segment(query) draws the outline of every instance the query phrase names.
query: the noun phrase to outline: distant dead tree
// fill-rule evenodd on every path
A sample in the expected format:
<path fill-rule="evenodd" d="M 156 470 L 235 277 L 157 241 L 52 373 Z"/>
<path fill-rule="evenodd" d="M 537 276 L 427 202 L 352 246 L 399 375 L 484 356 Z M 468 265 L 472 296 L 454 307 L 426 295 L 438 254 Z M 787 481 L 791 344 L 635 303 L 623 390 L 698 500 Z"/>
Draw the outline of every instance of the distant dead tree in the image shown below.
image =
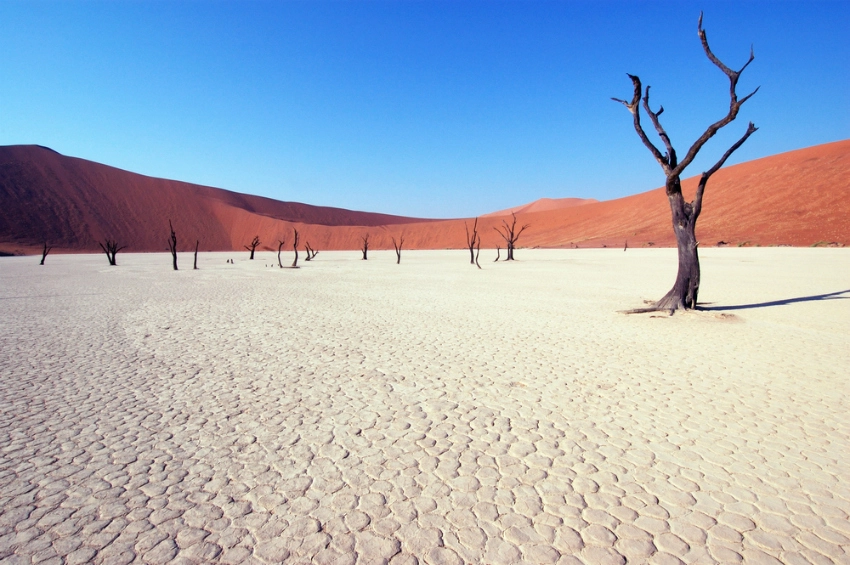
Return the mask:
<path fill-rule="evenodd" d="M 99 242 L 100 246 L 107 256 L 110 266 L 116 266 L 116 256 L 118 252 L 126 248 L 126 246 L 119 246 L 116 240 L 112 240 L 106 239 L 104 244 Z"/>
<path fill-rule="evenodd" d="M 291 266 L 293 268 L 297 268 L 298 256 L 298 251 L 299 235 L 298 230 L 294 228 L 294 240 L 293 247 L 295 254 L 294 260 Z"/>
<path fill-rule="evenodd" d="M 659 118 L 663 111 L 663 106 L 656 113 L 651 110 L 649 100 L 649 85 L 643 92 L 640 77 L 629 75 L 634 88 L 632 101 L 612 99 L 623 104 L 633 116 L 633 124 L 638 136 L 662 168 L 666 177 L 665 187 L 672 215 L 672 222 L 678 250 L 678 268 L 676 281 L 670 291 L 651 307 L 632 310 L 628 313 L 668 311 L 672 314 L 678 309 L 696 309 L 700 278 L 700 269 L 695 231 L 695 225 L 701 211 L 703 195 L 707 181 L 725 162 L 757 129 L 751 121 L 744 135 L 728 149 L 716 163 L 701 175 L 693 202 L 686 202 L 682 193 L 680 177 L 709 139 L 736 118 L 742 105 L 757 92 L 758 88 L 739 100 L 736 93 L 736 88 L 740 75 L 755 58 L 752 49 L 748 60 L 739 71 L 734 71 L 721 62 L 710 49 L 705 31 L 702 27 L 702 12 L 698 24 L 698 34 L 704 51 L 709 60 L 728 77 L 730 84 L 730 105 L 726 116 L 709 126 L 690 148 L 682 160 L 678 160 L 676 152 L 666 131 L 661 124 Z M 640 102 L 667 150 L 664 154 L 649 140 L 640 122 Z"/>
<path fill-rule="evenodd" d="M 193 268 L 194 270 L 198 270 L 197 261 L 198 254 L 199 240 L 196 240 L 196 244 L 194 254 L 194 261 Z"/>
<path fill-rule="evenodd" d="M 498 262 L 500 258 L 500 246 L 497 246 L 497 256 L 494 261 L 494 262 Z"/>
<path fill-rule="evenodd" d="M 522 232 L 530 226 L 530 224 L 524 224 L 517 232 L 517 220 L 516 216 L 513 212 L 512 215 L 513 219 L 511 224 L 508 224 L 507 221 L 503 220 L 503 226 L 493 228 L 506 242 L 507 254 L 505 261 L 514 260 L 513 251 L 514 253 L 515 246 Z"/>
<path fill-rule="evenodd" d="M 478 218 L 476 217 L 473 224 L 472 233 L 470 233 L 467 223 L 464 223 L 466 232 L 466 243 L 470 253 L 470 260 L 471 264 L 476 264 L 476 260 L 474 251 L 476 244 L 476 242 L 480 250 L 480 237 L 477 231 Z"/>
<path fill-rule="evenodd" d="M 366 235 L 361 237 L 362 243 L 361 250 L 363 255 L 362 260 L 367 260 L 367 256 L 369 245 L 369 234 L 367 233 Z"/>
<path fill-rule="evenodd" d="M 475 265 L 480 269 L 482 268 L 481 267 L 479 263 L 480 247 L 480 237 L 479 237 L 477 242 L 475 258 Z"/>
<path fill-rule="evenodd" d="M 305 259 L 305 261 L 310 261 L 315 258 L 315 257 L 318 253 L 318 251 L 313 249 L 309 244 L 309 242 L 308 241 L 305 245 L 305 251 L 307 255 Z"/>
<path fill-rule="evenodd" d="M 243 246 L 250 251 L 250 256 L 249 260 L 253 260 L 255 252 L 256 247 L 260 244 L 260 240 L 258 236 L 255 236 L 249 245 Z"/>
<path fill-rule="evenodd" d="M 403 244 L 404 242 L 404 238 L 403 234 L 401 234 L 398 241 L 396 241 L 396 237 L 392 237 L 392 241 L 397 257 L 397 264 L 400 264 L 401 253 Z"/>
<path fill-rule="evenodd" d="M 168 242 L 170 251 L 173 259 L 173 268 L 175 271 L 178 270 L 177 250 L 177 240 L 175 232 L 172 225 L 171 220 L 169 220 L 170 234 L 171 232 L 170 239 Z"/>
<path fill-rule="evenodd" d="M 44 243 L 44 244 L 41 261 L 40 260 L 40 265 L 44 265 L 45 264 L 45 260 L 47 256 L 52 249 L 53 248 L 48 246 L 47 242 Z"/>
<path fill-rule="evenodd" d="M 279 244 L 277 256 L 279 267 L 279 268 L 283 268 L 281 260 L 281 252 L 282 248 L 285 243 L 285 239 L 281 239 L 283 240 L 279 240 Z"/>

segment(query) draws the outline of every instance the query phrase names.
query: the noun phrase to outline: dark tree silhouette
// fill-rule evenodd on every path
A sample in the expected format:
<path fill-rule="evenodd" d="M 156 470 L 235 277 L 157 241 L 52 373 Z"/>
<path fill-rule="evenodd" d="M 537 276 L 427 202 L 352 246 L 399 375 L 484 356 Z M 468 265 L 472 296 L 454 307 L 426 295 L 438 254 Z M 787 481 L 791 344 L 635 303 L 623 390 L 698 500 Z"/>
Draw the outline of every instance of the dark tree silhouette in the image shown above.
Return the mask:
<path fill-rule="evenodd" d="M 649 85 L 643 92 L 640 77 L 628 75 L 633 84 L 634 90 L 632 101 L 613 99 L 627 107 L 633 117 L 633 125 L 642 142 L 652 154 L 663 170 L 666 177 L 665 187 L 672 215 L 672 222 L 678 250 L 678 268 L 676 281 L 670 291 L 652 306 L 628 311 L 632 313 L 659 311 L 668 311 L 672 314 L 676 309 L 696 309 L 700 280 L 700 268 L 698 254 L 698 242 L 695 236 L 695 225 L 701 211 L 704 191 L 707 181 L 748 138 L 757 129 L 751 121 L 744 135 L 727 150 L 712 168 L 702 173 L 693 202 L 686 202 L 682 194 L 680 178 L 686 167 L 690 165 L 700 150 L 710 138 L 736 118 L 742 105 L 757 92 L 758 88 L 739 100 L 736 93 L 736 88 L 740 75 L 755 58 L 752 49 L 748 60 L 739 71 L 734 71 L 721 62 L 710 49 L 702 23 L 702 12 L 698 24 L 698 34 L 704 51 L 709 60 L 728 77 L 730 84 L 730 105 L 726 116 L 709 126 L 695 142 L 680 162 L 670 139 L 659 118 L 663 111 L 663 106 L 656 113 L 651 110 L 649 100 Z M 667 150 L 664 154 L 649 140 L 640 122 L 640 103 Z"/>
<path fill-rule="evenodd" d="M 295 255 L 294 260 L 291 266 L 293 268 L 297 268 L 298 256 L 298 251 L 299 235 L 298 230 L 294 228 L 294 240 L 293 247 Z"/>
<path fill-rule="evenodd" d="M 367 256 L 369 245 L 369 234 L 367 233 L 366 235 L 361 237 L 362 243 L 361 252 L 362 250 L 362 256 L 363 254 L 362 260 L 367 260 Z"/>
<path fill-rule="evenodd" d="M 305 261 L 310 261 L 316 257 L 316 256 L 319 252 L 311 247 L 308 241 L 305 245 L 305 250 L 307 255 L 305 259 Z"/>
<path fill-rule="evenodd" d="M 475 256 L 475 265 L 480 269 L 482 268 L 481 267 L 479 263 L 480 247 L 480 236 L 478 239 Z"/>
<path fill-rule="evenodd" d="M 178 270 L 177 250 L 177 240 L 175 232 L 172 225 L 171 220 L 169 220 L 169 224 L 171 235 L 168 243 L 169 247 L 173 260 L 173 268 L 175 271 Z"/>
<path fill-rule="evenodd" d="M 401 253 L 403 244 L 404 242 L 404 238 L 403 234 L 401 234 L 398 241 L 396 241 L 395 237 L 392 237 L 392 241 L 397 257 L 397 264 L 400 264 Z"/>
<path fill-rule="evenodd" d="M 500 258 L 500 248 L 501 247 L 497 246 L 497 256 L 494 261 L 494 262 L 498 262 Z"/>
<path fill-rule="evenodd" d="M 505 261 L 515 260 L 513 253 L 517 242 L 522 232 L 530 226 L 530 224 L 524 224 L 517 232 L 517 220 L 516 215 L 512 212 L 512 223 L 508 225 L 507 221 L 503 220 L 503 226 L 493 228 L 506 241 L 507 253 Z"/>
<path fill-rule="evenodd" d="M 285 243 L 285 239 L 281 240 L 279 240 L 279 244 L 277 256 L 279 267 L 279 268 L 283 268 L 281 260 L 281 252 L 282 248 Z"/>
<path fill-rule="evenodd" d="M 471 235 L 467 225 L 465 221 L 466 239 L 466 243 L 470 253 L 470 260 L 471 264 L 476 264 L 476 260 L 474 250 L 477 244 L 480 250 L 480 237 L 477 231 L 477 225 L 478 219 L 476 216 L 473 226 Z"/>
<path fill-rule="evenodd" d="M 41 261 L 40 260 L 40 265 L 44 265 L 45 264 L 45 260 L 47 256 L 52 249 L 53 248 L 48 246 L 47 242 L 44 243 L 44 244 Z"/>
<path fill-rule="evenodd" d="M 258 236 L 255 236 L 249 245 L 243 246 L 250 251 L 250 260 L 254 260 L 255 248 L 260 244 L 260 240 Z"/>
<path fill-rule="evenodd" d="M 115 240 L 106 239 L 104 244 L 99 242 L 100 246 L 106 255 L 111 266 L 116 266 L 116 256 L 118 252 L 126 248 L 126 246 L 119 246 Z"/>
<path fill-rule="evenodd" d="M 196 244 L 194 254 L 194 261 L 193 268 L 194 270 L 198 270 L 197 261 L 198 254 L 199 240 L 196 240 Z"/>

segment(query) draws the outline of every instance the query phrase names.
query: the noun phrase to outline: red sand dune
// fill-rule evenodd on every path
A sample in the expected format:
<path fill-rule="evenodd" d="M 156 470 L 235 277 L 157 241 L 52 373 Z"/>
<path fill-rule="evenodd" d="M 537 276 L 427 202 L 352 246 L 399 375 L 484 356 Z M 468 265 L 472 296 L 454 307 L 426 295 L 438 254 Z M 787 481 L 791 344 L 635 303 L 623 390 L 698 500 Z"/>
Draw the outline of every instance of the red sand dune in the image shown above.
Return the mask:
<path fill-rule="evenodd" d="M 541 198 L 533 202 L 523 205 L 482 215 L 482 217 L 508 216 L 512 214 L 521 214 L 554 210 L 599 202 L 594 199 L 568 198 L 561 198 L 557 199 L 547 198 Z"/>
<path fill-rule="evenodd" d="M 391 248 L 390 238 L 404 233 L 406 249 L 464 248 L 464 220 L 424 220 L 289 203 L 180 182 L 147 177 L 76 158 L 67 157 L 38 146 L 0 147 L 0 251 L 16 253 L 38 252 L 44 240 L 64 251 L 100 251 L 97 242 L 109 236 L 128 246 L 127 251 L 167 251 L 168 219 L 172 220 L 183 250 L 193 249 L 196 238 L 202 250 L 240 250 L 257 234 L 262 241 L 260 249 L 277 248 L 277 238 L 286 237 L 291 243 L 293 226 L 298 228 L 303 241 L 320 250 L 359 248 L 361 235 L 370 234 L 373 248 Z M 705 247 L 723 241 L 733 244 L 809 246 L 820 242 L 850 244 L 850 139 L 781 154 L 721 169 L 711 179 L 706 190 L 703 211 L 697 225 L 697 237 Z M 519 222 L 532 224 L 519 241 L 521 247 L 579 247 L 624 246 L 674 246 L 669 208 L 663 188 L 615 200 L 547 209 L 548 203 L 518 212 Z M 478 220 L 483 247 L 505 246 L 492 227 L 501 225 L 506 217 L 487 215 Z M 684 180 L 685 194 L 692 198 L 697 178 Z"/>

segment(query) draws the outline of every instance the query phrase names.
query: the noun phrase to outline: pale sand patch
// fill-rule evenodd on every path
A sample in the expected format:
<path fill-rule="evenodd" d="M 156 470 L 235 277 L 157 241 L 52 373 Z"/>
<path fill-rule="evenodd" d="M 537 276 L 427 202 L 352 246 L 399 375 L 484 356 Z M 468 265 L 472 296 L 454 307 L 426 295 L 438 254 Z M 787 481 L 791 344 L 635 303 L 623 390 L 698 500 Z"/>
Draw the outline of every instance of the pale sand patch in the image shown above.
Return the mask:
<path fill-rule="evenodd" d="M 119 254 L 116 268 L 102 256 L 49 256 L 45 267 L 35 258 L 0 258 L 0 562 L 153 562 L 417 563 L 522 563 L 713 562 L 810 563 L 850 561 L 850 425 L 847 372 L 850 362 L 850 250 L 778 249 L 704 249 L 702 301 L 741 308 L 656 317 L 618 314 L 665 293 L 675 274 L 675 250 L 517 250 L 518 262 L 494 264 L 487 250 L 478 271 L 462 251 L 406 252 L 397 266 L 392 251 L 373 252 L 365 263 L 356 252 L 325 252 L 299 270 L 271 268 L 275 255 L 265 251 L 250 263 L 246 253 L 201 254 L 199 271 L 170 271 L 170 256 Z M 746 305 L 789 300 L 787 304 L 753 308 Z M 842 291 L 830 299 L 805 299 Z"/>

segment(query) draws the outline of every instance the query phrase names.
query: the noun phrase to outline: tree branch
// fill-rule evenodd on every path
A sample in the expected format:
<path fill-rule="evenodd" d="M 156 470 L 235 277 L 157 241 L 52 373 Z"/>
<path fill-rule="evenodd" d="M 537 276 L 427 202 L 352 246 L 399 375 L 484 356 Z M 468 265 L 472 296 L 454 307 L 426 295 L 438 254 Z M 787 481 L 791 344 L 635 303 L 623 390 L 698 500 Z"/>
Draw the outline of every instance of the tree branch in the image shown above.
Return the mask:
<path fill-rule="evenodd" d="M 728 149 L 724 155 L 720 158 L 716 164 L 707 171 L 702 173 L 698 186 L 693 204 L 693 211 L 694 221 L 698 217 L 701 211 L 703 195 L 708 179 L 718 170 L 722 167 L 726 160 L 758 129 L 751 121 L 744 135 L 733 145 Z"/>
<path fill-rule="evenodd" d="M 633 115 L 633 119 L 634 127 L 639 137 L 644 144 L 650 151 L 661 166 L 665 173 L 669 175 L 670 166 L 665 157 L 655 145 L 650 141 L 642 127 L 640 121 L 639 103 L 641 99 L 642 84 L 638 76 L 627 74 L 633 83 L 634 91 L 632 102 L 628 102 L 613 97 L 612 100 L 619 102 L 626 106 Z"/>
<path fill-rule="evenodd" d="M 646 86 L 643 103 L 644 109 L 649 116 L 658 134 L 664 143 L 667 150 L 666 162 L 669 167 L 675 167 L 677 158 L 669 136 L 661 124 L 658 118 L 664 111 L 663 106 L 659 106 L 659 111 L 655 113 L 651 112 L 649 101 L 650 86 Z"/>
<path fill-rule="evenodd" d="M 728 113 L 725 117 L 710 125 L 706 130 L 693 144 L 683 159 L 672 171 L 672 175 L 680 175 L 693 160 L 699 151 L 711 137 L 715 135 L 718 131 L 736 118 L 742 104 L 755 94 L 759 89 L 759 87 L 739 101 L 736 92 L 737 83 L 740 75 L 755 57 L 752 48 L 749 59 L 739 71 L 734 71 L 724 64 L 714 55 L 709 46 L 705 30 L 702 27 L 702 13 L 700 13 L 698 25 L 698 32 L 704 51 L 711 62 L 727 75 L 730 81 L 730 105 Z"/>

